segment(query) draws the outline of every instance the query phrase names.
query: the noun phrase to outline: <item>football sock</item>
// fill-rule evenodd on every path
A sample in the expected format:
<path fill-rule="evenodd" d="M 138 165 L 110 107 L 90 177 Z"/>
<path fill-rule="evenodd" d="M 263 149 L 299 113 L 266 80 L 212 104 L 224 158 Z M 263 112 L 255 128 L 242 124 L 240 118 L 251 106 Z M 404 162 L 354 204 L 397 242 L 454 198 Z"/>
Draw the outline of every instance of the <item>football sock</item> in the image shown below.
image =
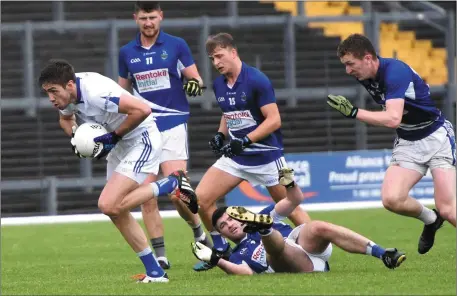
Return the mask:
<path fill-rule="evenodd" d="M 162 196 L 172 193 L 176 188 L 178 185 L 178 181 L 175 177 L 169 176 L 169 177 L 159 180 L 155 182 L 151 183 L 152 190 L 154 194 L 155 197 Z"/>
<path fill-rule="evenodd" d="M 368 255 L 372 255 L 372 256 L 377 258 L 381 258 L 384 253 L 385 253 L 385 249 L 380 246 L 376 245 L 374 242 L 370 241 L 371 242 L 368 242 L 366 249 L 366 254 Z"/>
<path fill-rule="evenodd" d="M 418 219 L 424 222 L 425 225 L 427 225 L 431 224 L 435 222 L 437 218 L 436 213 L 432 210 L 422 205 L 422 210 L 420 214 L 417 218 Z"/>
<path fill-rule="evenodd" d="M 159 237 L 151 239 L 151 244 L 154 250 L 156 257 L 165 257 L 165 250 L 164 237 L 162 236 L 160 237 Z"/>
<path fill-rule="evenodd" d="M 141 260 L 146 270 L 146 274 L 151 277 L 160 277 L 164 275 L 165 273 L 163 269 L 161 268 L 152 252 L 151 248 L 149 247 L 148 247 L 142 251 L 137 253 L 138 256 Z"/>

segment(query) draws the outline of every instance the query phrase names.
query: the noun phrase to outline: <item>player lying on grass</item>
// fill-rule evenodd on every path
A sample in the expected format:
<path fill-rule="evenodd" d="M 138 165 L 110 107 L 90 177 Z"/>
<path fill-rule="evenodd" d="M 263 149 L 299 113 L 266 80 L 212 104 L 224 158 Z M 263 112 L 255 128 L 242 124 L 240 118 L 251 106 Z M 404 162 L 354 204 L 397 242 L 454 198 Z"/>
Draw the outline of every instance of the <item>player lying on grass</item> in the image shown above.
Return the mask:
<path fill-rule="evenodd" d="M 272 272 L 289 272 L 293 273 L 316 272 L 324 272 L 330 270 L 328 262 L 332 252 L 332 243 L 350 253 L 367 254 L 382 260 L 386 267 L 393 269 L 399 266 L 406 259 L 406 255 L 394 248 L 385 249 L 359 234 L 343 227 L 322 221 L 315 220 L 301 225 L 294 229 L 281 221 L 293 211 L 304 199 L 302 192 L 293 180 L 293 169 L 280 169 L 280 183 L 287 188 L 287 197 L 276 204 L 266 208 L 258 214 L 249 211 L 242 207 L 223 207 L 215 211 L 212 217 L 212 222 L 215 228 L 225 237 L 237 244 L 228 260 L 223 259 L 218 252 L 211 249 L 200 243 L 192 243 L 192 251 L 197 258 L 217 266 L 229 274 L 251 275 L 255 273 Z"/>

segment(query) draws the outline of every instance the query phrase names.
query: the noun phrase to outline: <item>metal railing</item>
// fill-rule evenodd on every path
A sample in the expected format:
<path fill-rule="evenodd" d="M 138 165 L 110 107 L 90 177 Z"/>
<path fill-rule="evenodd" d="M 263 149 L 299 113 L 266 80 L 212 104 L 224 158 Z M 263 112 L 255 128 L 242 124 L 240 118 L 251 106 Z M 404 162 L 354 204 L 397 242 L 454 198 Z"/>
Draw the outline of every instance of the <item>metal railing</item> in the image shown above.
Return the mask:
<path fill-rule="evenodd" d="M 455 66 L 455 18 L 453 12 L 448 12 L 444 15 L 439 12 L 413 13 L 376 13 L 371 10 L 360 16 L 330 16 L 306 17 L 302 4 L 298 16 L 238 16 L 237 6 L 233 4 L 229 8 L 229 17 L 208 17 L 172 19 L 165 19 L 162 24 L 163 28 L 194 28 L 200 30 L 199 44 L 200 66 L 202 76 L 205 81 L 212 81 L 211 72 L 211 65 L 206 56 L 204 44 L 211 28 L 225 27 L 284 26 L 284 46 L 285 74 L 287 83 L 285 89 L 276 89 L 276 95 L 279 100 L 287 99 L 290 105 L 295 105 L 298 99 L 309 99 L 322 98 L 331 92 L 358 99 L 359 106 L 364 106 L 367 93 L 359 87 L 335 87 L 297 88 L 295 60 L 296 55 L 295 42 L 295 26 L 305 26 L 310 22 L 363 22 L 366 29 L 366 34 L 373 42 L 377 50 L 379 50 L 379 33 L 380 23 L 386 21 L 400 21 L 447 20 L 446 32 L 445 36 L 448 60 L 448 85 L 431 88 L 433 92 L 446 94 L 444 111 L 448 118 L 455 118 L 452 109 L 456 97 Z M 64 20 L 62 7 L 56 4 L 57 9 L 61 12 L 55 15 L 55 21 L 45 22 L 4 23 L 1 27 L 2 34 L 14 33 L 22 36 L 23 40 L 24 98 L 12 100 L 1 100 L 1 109 L 6 110 L 18 109 L 27 110 L 30 115 L 36 115 L 37 109 L 46 108 L 52 108 L 45 98 L 40 97 L 35 93 L 34 80 L 36 76 L 34 68 L 34 32 L 43 31 L 64 31 L 106 29 L 109 37 L 109 43 L 107 57 L 110 66 L 108 76 L 117 79 L 119 41 L 119 30 L 128 28 L 132 29 L 136 28 L 136 24 L 130 20 L 72 21 Z M 106 178 L 91 178 L 87 175 L 81 178 L 63 179 L 51 176 L 44 180 L 6 181 L 1 181 L 1 190 L 12 191 L 27 189 L 48 189 L 47 200 L 49 214 L 55 214 L 57 210 L 57 189 L 62 188 L 84 188 L 88 186 L 103 186 Z M 209 91 L 201 98 L 190 100 L 191 103 L 201 104 L 203 108 L 212 108 L 213 94 Z M 366 129 L 359 124 L 356 128 L 358 135 L 357 140 L 357 149 L 366 149 Z M 198 181 L 201 177 L 201 173 L 194 173 L 193 179 Z M 83 165 L 91 165 L 88 160 Z"/>

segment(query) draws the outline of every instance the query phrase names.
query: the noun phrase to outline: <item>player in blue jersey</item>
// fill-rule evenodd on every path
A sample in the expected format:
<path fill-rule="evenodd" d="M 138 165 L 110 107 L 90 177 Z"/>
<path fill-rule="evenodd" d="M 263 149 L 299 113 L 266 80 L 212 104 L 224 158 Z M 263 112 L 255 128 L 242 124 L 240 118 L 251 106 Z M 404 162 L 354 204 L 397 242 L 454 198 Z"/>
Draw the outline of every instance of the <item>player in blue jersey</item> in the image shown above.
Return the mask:
<path fill-rule="evenodd" d="M 231 35 L 226 33 L 221 33 L 209 37 L 206 43 L 206 50 L 215 68 L 222 74 L 214 80 L 213 85 L 214 94 L 223 113 L 218 131 L 209 143 L 213 151 L 220 157 L 213 166 L 209 168 L 199 183 L 196 192 L 199 199 L 200 209 L 199 213 L 206 227 L 210 231 L 215 249 L 228 250 L 229 245 L 212 226 L 211 217 L 215 209 L 216 201 L 228 193 L 244 180 L 248 181 L 253 185 L 263 185 L 267 188 L 275 203 L 284 198 L 286 194 L 284 187 L 278 184 L 278 170 L 286 166 L 283 151 L 282 135 L 280 130 L 281 118 L 276 102 L 274 90 L 270 81 L 266 75 L 257 69 L 241 61 L 234 41 Z M 310 220 L 309 216 L 301 208 L 297 208 L 289 217 L 295 225 L 300 225 Z M 208 265 L 193 266 L 195 270 L 207 270 Z M 229 142 L 224 144 L 225 138 Z"/>
<path fill-rule="evenodd" d="M 163 15 L 159 2 L 151 1 L 137 1 L 135 5 L 135 12 L 134 17 L 139 29 L 136 38 L 121 48 L 119 55 L 119 75 L 118 82 L 124 89 L 131 90 L 136 97 L 145 99 L 151 108 L 158 128 L 162 135 L 163 145 L 160 157 L 160 169 L 165 176 L 178 169 L 186 170 L 188 157 L 187 124 L 189 113 L 189 106 L 186 95 L 195 96 L 202 94 L 203 83 L 193 59 L 188 45 L 183 39 L 163 32 L 160 27 Z M 164 268 L 170 268 L 170 263 L 166 257 L 162 222 L 155 199 L 142 205 L 142 210 L 144 221 L 160 264 Z M 189 225 L 193 230 L 195 241 L 206 241 L 206 237 L 197 214 L 192 214 L 182 202 L 173 195 L 171 199 L 180 215 Z M 154 181 L 153 176 L 146 181 L 149 182 Z M 183 83 L 185 77 L 188 81 Z"/>
<path fill-rule="evenodd" d="M 217 252 L 198 242 L 192 244 L 192 251 L 196 257 L 219 267 L 229 274 L 250 275 L 258 273 L 285 272 L 301 273 L 310 272 L 325 272 L 330 270 L 329 261 L 334 244 L 347 252 L 370 255 L 382 260 L 386 267 L 393 269 L 400 266 L 406 258 L 406 254 L 394 248 L 385 249 L 359 234 L 340 226 L 325 222 L 315 220 L 299 226 L 294 229 L 281 221 L 295 209 L 304 199 L 303 194 L 293 180 L 293 170 L 287 169 L 281 169 L 279 175 L 279 183 L 287 187 L 287 197 L 280 201 L 275 205 L 269 206 L 257 214 L 249 211 L 242 207 L 225 207 L 217 209 L 212 216 L 212 224 L 221 234 L 236 244 L 231 255 L 228 259 L 224 258 Z"/>
<path fill-rule="evenodd" d="M 363 35 L 355 34 L 350 36 L 339 45 L 337 53 L 348 74 L 355 77 L 367 90 L 375 101 L 382 106 L 383 111 L 368 111 L 353 106 L 347 99 L 342 96 L 329 95 L 327 103 L 347 117 L 357 119 L 366 123 L 396 129 L 397 135 L 389 168 L 387 169 L 382 187 L 382 201 L 385 208 L 398 214 L 416 218 L 424 222 L 424 228 L 419 240 L 418 253 L 423 254 L 429 251 L 433 245 L 436 231 L 440 228 L 445 219 L 455 227 L 456 219 L 456 206 L 455 137 L 452 124 L 446 120 L 431 98 L 429 87 L 413 69 L 402 61 L 377 56 L 374 48 L 370 41 Z M 435 202 L 437 210 L 430 210 L 408 195 L 413 186 L 425 175 L 429 168 L 433 177 Z"/>

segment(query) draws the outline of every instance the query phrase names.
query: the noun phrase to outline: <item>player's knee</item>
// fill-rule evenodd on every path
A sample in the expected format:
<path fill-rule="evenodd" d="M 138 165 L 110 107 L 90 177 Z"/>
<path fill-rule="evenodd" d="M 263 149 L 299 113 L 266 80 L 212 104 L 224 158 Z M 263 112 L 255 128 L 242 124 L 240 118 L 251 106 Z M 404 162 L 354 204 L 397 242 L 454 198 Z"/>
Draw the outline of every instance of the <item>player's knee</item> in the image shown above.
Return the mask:
<path fill-rule="evenodd" d="M 169 195 L 171 201 L 175 204 L 180 202 L 181 200 L 175 195 Z"/>
<path fill-rule="evenodd" d="M 147 213 L 151 212 L 158 211 L 157 199 L 154 198 L 142 204 L 142 210 Z"/>
<path fill-rule="evenodd" d="M 110 203 L 98 201 L 98 207 L 102 213 L 108 216 L 118 216 L 120 213 L 119 209 L 112 204 Z"/>
<path fill-rule="evenodd" d="M 383 207 L 391 211 L 395 211 L 403 201 L 404 200 L 408 197 L 406 195 L 404 198 L 394 193 L 389 192 L 387 193 L 383 193 L 382 198 Z"/>
<path fill-rule="evenodd" d="M 330 230 L 329 224 L 325 222 L 321 221 L 314 220 L 308 223 L 311 235 L 314 237 L 327 237 Z"/>
<path fill-rule="evenodd" d="M 196 196 L 197 194 L 200 210 L 205 212 L 206 211 L 210 209 L 214 203 L 214 202 L 211 198 L 211 197 L 206 191 L 198 189 L 200 188 L 198 186 L 196 189 Z"/>

